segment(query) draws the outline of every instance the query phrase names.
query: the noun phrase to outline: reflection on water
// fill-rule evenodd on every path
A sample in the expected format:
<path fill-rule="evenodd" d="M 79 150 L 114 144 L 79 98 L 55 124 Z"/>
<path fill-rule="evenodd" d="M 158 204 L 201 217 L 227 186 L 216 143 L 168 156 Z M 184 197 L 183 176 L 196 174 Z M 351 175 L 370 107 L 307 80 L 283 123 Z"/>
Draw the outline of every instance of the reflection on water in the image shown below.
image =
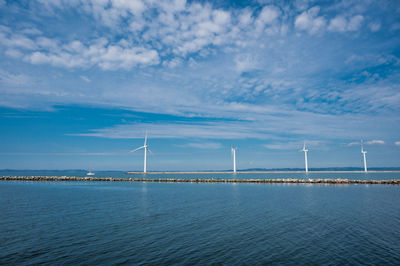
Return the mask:
<path fill-rule="evenodd" d="M 141 185 L 141 206 L 140 206 L 142 210 L 143 214 L 147 216 L 149 213 L 149 209 L 148 211 L 149 205 L 148 207 L 149 202 L 147 190 L 147 184 L 146 182 L 142 182 Z"/>

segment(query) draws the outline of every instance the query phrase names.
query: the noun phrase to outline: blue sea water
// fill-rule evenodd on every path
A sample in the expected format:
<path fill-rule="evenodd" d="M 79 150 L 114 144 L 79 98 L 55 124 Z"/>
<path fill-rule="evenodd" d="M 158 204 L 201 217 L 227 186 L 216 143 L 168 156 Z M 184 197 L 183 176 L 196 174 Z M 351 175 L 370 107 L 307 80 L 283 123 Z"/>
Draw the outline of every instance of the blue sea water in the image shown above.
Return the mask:
<path fill-rule="evenodd" d="M 352 264 L 400 265 L 400 187 L 388 185 L 318 185 L 296 184 L 238 184 L 119 182 L 42 182 L 0 181 L 0 265 L 17 264 L 91 264 L 201 264 L 331 264 L 335 265 Z"/>
<path fill-rule="evenodd" d="M 390 172 L 348 173 L 342 173 L 338 172 L 334 173 L 315 173 L 311 172 L 307 173 L 256 173 L 228 173 L 224 174 L 214 173 L 185 174 L 175 173 L 165 174 L 153 172 L 152 174 L 127 174 L 123 171 L 95 171 L 95 177 L 133 178 L 167 178 L 190 179 L 212 179 L 210 178 L 219 179 L 270 179 L 285 178 L 308 179 L 310 178 L 315 179 L 330 179 L 339 178 L 346 179 L 369 180 L 381 180 L 400 179 L 400 172 Z M 0 170 L 0 176 L 55 176 L 69 176 L 86 177 L 88 171 L 82 170 Z"/>

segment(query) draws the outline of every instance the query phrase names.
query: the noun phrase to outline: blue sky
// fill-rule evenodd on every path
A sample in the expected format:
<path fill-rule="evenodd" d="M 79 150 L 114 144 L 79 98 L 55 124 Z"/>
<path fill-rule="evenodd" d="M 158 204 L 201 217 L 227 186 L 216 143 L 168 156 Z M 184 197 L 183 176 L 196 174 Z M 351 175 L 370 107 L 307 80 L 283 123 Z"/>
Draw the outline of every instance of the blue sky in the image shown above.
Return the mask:
<path fill-rule="evenodd" d="M 149 145 L 155 155 L 149 157 L 148 170 L 196 170 L 232 168 L 230 149 L 232 144 L 238 147 L 238 169 L 253 168 L 303 167 L 302 143 L 309 145 L 309 167 L 362 166 L 359 140 L 364 139 L 369 167 L 400 166 L 400 3 L 396 1 L 347 0 L 343 1 L 177 1 L 108 0 L 100 1 L 72 0 L 0 1 L 0 168 L 21 169 L 59 169 L 140 170 L 142 166 L 142 153 L 128 153 L 142 144 L 145 130 L 149 131 Z"/>

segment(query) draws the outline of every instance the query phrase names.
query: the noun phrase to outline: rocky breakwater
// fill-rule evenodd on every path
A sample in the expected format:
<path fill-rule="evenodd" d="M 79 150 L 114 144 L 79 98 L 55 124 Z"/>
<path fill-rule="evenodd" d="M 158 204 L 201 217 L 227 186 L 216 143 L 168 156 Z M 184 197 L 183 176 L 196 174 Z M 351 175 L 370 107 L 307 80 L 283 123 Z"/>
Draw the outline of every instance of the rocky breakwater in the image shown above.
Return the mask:
<path fill-rule="evenodd" d="M 269 183 L 292 184 L 365 184 L 396 185 L 400 185 L 400 179 L 386 180 L 363 180 L 341 179 L 295 179 L 291 178 L 283 179 L 212 179 L 193 179 L 171 178 L 158 178 L 154 179 L 150 178 L 149 179 L 137 178 L 123 178 L 101 177 L 86 177 L 64 176 L 2 176 L 0 180 L 5 181 L 90 181 L 113 182 L 153 182 L 176 183 Z"/>

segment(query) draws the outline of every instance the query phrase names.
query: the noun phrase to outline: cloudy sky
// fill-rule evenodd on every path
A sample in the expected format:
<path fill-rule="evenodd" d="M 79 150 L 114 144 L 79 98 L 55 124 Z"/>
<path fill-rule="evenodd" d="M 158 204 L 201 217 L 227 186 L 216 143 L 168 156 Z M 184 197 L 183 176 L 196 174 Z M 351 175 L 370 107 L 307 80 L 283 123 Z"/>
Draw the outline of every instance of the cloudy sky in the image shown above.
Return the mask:
<path fill-rule="evenodd" d="M 309 167 L 362 166 L 359 139 L 364 139 L 369 167 L 400 166 L 400 1 L 345 0 L 331 1 L 212 1 L 70 0 L 0 1 L 0 168 L 23 169 L 100 169 L 141 170 L 143 153 L 128 153 L 141 144 L 146 130 L 149 134 L 149 145 L 154 154 L 149 159 L 149 170 L 198 170 L 231 168 L 230 145 L 238 146 L 238 169 L 251 168 L 303 167 L 303 155 L 300 151 L 305 140 L 309 149 Z"/>

